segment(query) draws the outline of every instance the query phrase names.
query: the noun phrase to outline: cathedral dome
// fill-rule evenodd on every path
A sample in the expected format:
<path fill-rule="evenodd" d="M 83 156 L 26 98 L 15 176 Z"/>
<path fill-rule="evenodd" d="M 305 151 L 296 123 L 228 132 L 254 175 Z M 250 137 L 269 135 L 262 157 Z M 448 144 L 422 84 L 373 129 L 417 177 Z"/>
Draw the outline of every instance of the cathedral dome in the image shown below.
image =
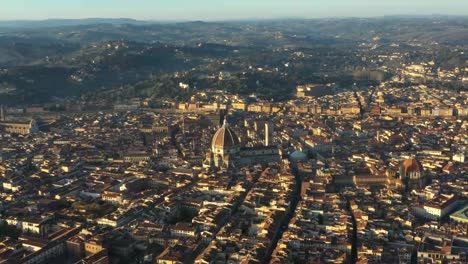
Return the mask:
<path fill-rule="evenodd" d="M 304 161 L 307 160 L 307 154 L 304 153 L 304 152 L 297 150 L 290 154 L 290 156 L 291 160 L 296 162 L 300 161 Z"/>
<path fill-rule="evenodd" d="M 422 172 L 423 170 L 423 168 L 420 162 L 415 159 L 408 159 L 404 161 L 402 165 L 405 171 L 408 172 Z"/>
<path fill-rule="evenodd" d="M 229 149 L 238 148 L 240 147 L 240 141 L 238 137 L 232 129 L 225 123 L 214 135 L 212 141 L 212 148 L 213 152 L 217 153 L 218 151 L 215 150 L 225 150 Z"/>

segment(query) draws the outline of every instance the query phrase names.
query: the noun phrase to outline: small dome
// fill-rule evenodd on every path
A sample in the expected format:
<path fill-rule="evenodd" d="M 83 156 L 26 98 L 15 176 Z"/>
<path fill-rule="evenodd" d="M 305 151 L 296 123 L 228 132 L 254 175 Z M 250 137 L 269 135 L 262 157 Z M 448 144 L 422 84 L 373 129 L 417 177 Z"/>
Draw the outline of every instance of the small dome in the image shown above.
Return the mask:
<path fill-rule="evenodd" d="M 212 149 L 226 149 L 238 147 L 240 146 L 240 140 L 231 128 L 225 124 L 214 134 L 212 142 Z"/>
<path fill-rule="evenodd" d="M 304 152 L 297 150 L 295 151 L 294 152 L 290 154 L 290 158 L 295 161 L 297 161 L 306 160 L 307 158 L 307 154 L 304 153 Z"/>
<path fill-rule="evenodd" d="M 404 161 L 402 165 L 404 168 L 406 172 L 419 172 L 423 171 L 423 168 L 420 162 L 415 159 L 408 159 Z"/>

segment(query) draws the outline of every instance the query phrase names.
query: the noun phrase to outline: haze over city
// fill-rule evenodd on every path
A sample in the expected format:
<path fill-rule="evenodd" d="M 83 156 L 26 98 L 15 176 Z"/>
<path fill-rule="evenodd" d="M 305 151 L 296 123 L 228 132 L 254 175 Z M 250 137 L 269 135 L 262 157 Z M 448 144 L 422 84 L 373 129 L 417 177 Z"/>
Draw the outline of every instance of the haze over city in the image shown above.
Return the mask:
<path fill-rule="evenodd" d="M 71 0 L 64 1 L 60 0 L 7 0 L 2 2 L 2 7 L 0 11 L 0 20 L 31 20 L 57 18 L 65 19 L 88 18 L 132 18 L 142 20 L 204 20 L 257 19 L 286 18 L 312 18 L 335 17 L 371 17 L 387 15 L 466 15 L 468 11 L 468 2 L 456 0 L 441 1 L 437 0 L 413 0 L 409 1 L 399 0 L 392 1 L 372 0 L 296 0 L 289 1 L 281 0 L 181 0 L 172 1 L 160 0 Z"/>

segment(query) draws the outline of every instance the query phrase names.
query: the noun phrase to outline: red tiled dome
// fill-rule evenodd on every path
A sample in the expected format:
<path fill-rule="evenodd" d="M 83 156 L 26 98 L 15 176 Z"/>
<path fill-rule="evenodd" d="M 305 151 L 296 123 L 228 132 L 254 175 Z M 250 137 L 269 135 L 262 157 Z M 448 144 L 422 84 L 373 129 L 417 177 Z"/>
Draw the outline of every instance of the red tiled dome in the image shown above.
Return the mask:
<path fill-rule="evenodd" d="M 240 146 L 240 141 L 239 139 L 232 129 L 226 125 L 224 125 L 214 134 L 212 142 L 212 148 L 222 149 L 226 149 Z"/>
<path fill-rule="evenodd" d="M 402 165 L 405 169 L 406 172 L 419 172 L 423 171 L 423 168 L 420 162 L 415 159 L 408 159 L 404 161 Z"/>

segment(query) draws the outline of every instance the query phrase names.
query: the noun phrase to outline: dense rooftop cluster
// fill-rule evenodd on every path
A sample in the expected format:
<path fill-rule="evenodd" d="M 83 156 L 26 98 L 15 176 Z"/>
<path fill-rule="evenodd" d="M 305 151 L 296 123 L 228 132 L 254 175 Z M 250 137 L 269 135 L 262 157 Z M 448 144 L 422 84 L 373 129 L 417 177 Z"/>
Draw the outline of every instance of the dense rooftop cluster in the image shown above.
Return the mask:
<path fill-rule="evenodd" d="M 342 91 L 330 85 L 298 86 L 298 97 L 290 101 L 278 103 L 249 99 L 213 90 L 201 91 L 184 103 L 170 102 L 165 109 L 148 108 L 148 100 L 134 100 L 116 105 L 115 110 L 53 113 L 34 108 L 25 114 L 7 109 L 2 124 L 0 162 L 0 263 L 46 263 L 67 261 L 79 263 L 126 263 L 130 262 L 167 263 L 295 263 L 313 262 L 334 263 L 398 263 L 442 261 L 464 262 L 468 253 L 467 218 L 467 96 L 466 92 L 444 91 L 421 86 L 397 88 L 393 81 L 366 89 Z M 13 131 L 9 125 L 31 117 L 38 121 L 39 132 L 29 130 Z M 205 162 L 219 150 L 226 166 L 216 166 Z M 314 89 L 325 89 L 326 93 L 315 96 Z"/>

